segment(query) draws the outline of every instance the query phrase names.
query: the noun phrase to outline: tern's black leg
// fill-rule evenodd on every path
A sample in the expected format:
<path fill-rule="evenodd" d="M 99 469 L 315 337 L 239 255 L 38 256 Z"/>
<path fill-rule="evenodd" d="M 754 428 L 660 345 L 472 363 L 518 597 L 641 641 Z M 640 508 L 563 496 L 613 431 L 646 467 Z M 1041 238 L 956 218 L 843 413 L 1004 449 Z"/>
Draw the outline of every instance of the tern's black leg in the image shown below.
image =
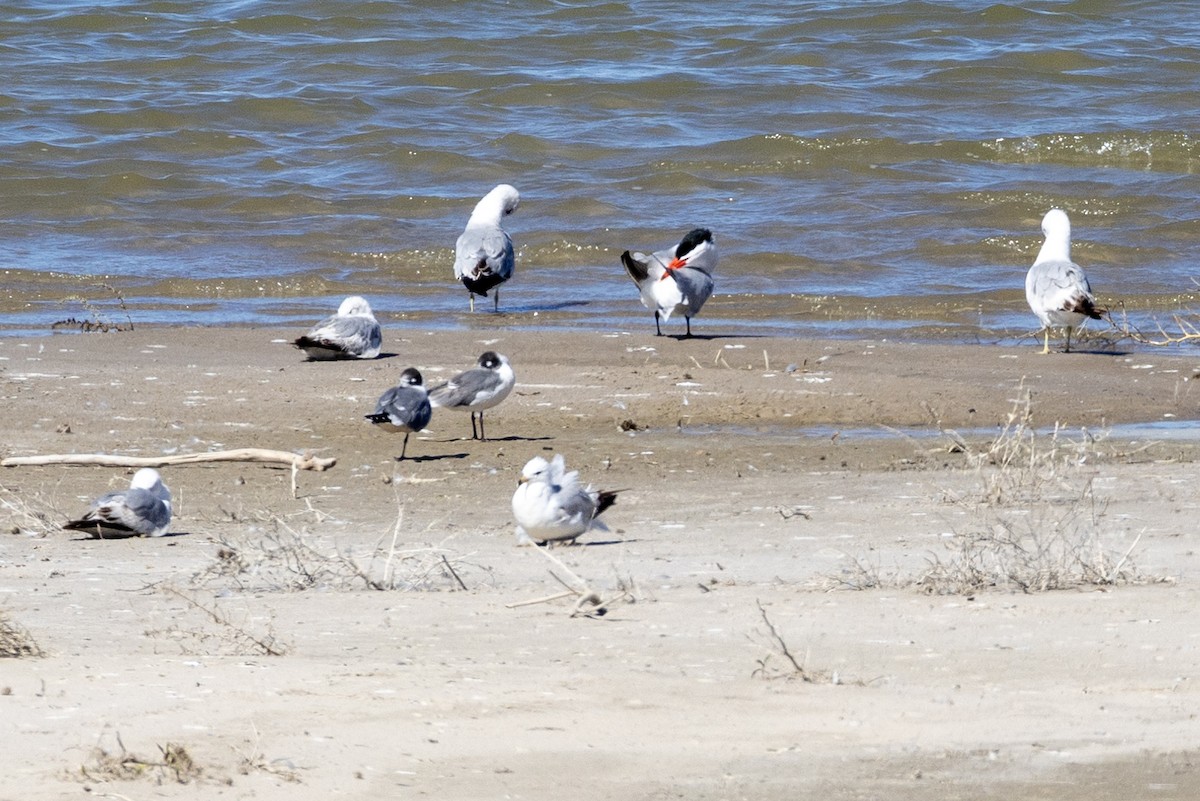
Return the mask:
<path fill-rule="evenodd" d="M 655 310 L 654 316 L 656 327 L 656 336 L 662 336 L 662 332 L 661 332 L 659 312 Z"/>
<path fill-rule="evenodd" d="M 693 336 L 690 330 L 690 317 L 685 317 L 686 325 L 686 332 L 685 336 L 689 337 Z"/>
<path fill-rule="evenodd" d="M 404 441 L 402 445 L 402 451 L 399 460 L 402 461 L 406 458 L 406 452 L 407 444 L 410 433 L 406 431 Z"/>
<path fill-rule="evenodd" d="M 484 428 L 484 414 L 482 411 L 478 413 L 479 425 L 479 437 L 478 437 L 480 441 L 486 441 L 486 436 Z"/>

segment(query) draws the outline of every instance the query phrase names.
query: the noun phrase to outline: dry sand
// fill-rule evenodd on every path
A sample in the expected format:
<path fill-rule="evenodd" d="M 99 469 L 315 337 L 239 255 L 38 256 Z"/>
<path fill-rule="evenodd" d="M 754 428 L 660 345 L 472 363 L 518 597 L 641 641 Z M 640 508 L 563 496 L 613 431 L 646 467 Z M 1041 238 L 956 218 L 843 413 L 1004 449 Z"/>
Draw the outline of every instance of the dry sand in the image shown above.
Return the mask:
<path fill-rule="evenodd" d="M 131 471 L 104 467 L 16 467 L 0 471 L 0 612 L 25 629 L 46 654 L 0 660 L 0 799 L 116 798 L 781 799 L 1192 799 L 1200 796 L 1197 601 L 1200 561 L 1194 550 L 1197 470 L 1193 443 L 1104 436 L 1110 424 L 1198 419 L 1200 359 L 1154 353 L 1039 355 L 1035 349 L 755 338 L 660 339 L 640 333 L 386 332 L 385 358 L 363 363 L 307 363 L 286 341 L 301 331 L 142 329 L 118 334 L 0 340 L 5 456 L 74 452 L 150 456 L 256 446 L 337 457 L 332 471 L 300 473 L 294 499 L 290 471 L 251 463 L 161 468 L 176 501 L 173 536 L 152 540 L 86 541 L 54 528 L 102 492 L 127 485 Z M 911 586 L 965 531 L 1000 520 L 1069 523 L 1100 538 L 1100 548 L 1131 582 L 1025 594 L 1013 586 L 934 595 Z M 571 599 L 509 607 L 562 589 L 542 554 L 515 545 L 509 500 L 524 461 L 554 451 L 596 486 L 626 490 L 606 516 L 611 530 L 551 553 L 607 597 L 629 591 L 602 617 L 570 617 Z M 514 396 L 486 416 L 490 442 L 470 442 L 468 417 L 441 411 L 398 463 L 400 438 L 374 430 L 362 417 L 405 366 L 417 365 L 431 383 L 469 366 L 484 348 L 508 354 L 519 376 Z M 973 467 L 1027 389 L 1038 426 L 1070 425 L 1054 475 L 991 504 L 978 503 L 992 468 Z M 345 572 L 346 557 L 379 579 L 399 526 L 393 573 L 413 588 L 374 590 Z M 855 560 L 883 580 L 879 588 L 847 589 Z M 176 768 L 114 764 L 123 754 Z M 785 657 L 785 645 L 812 681 L 804 681 Z M 292 561 L 263 562 L 270 547 Z M 964 451 L 942 429 L 962 431 Z"/>

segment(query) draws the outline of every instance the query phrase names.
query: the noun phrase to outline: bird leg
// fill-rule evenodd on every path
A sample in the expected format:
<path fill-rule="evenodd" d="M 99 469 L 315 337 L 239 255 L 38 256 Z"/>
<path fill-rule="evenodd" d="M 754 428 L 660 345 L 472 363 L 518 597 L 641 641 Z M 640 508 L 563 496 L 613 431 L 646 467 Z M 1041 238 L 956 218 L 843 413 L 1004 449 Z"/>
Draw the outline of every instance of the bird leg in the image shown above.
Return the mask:
<path fill-rule="evenodd" d="M 474 310 L 474 293 L 469 290 L 468 289 L 469 295 L 470 310 L 473 314 Z"/>
<path fill-rule="evenodd" d="M 1046 355 L 1050 353 L 1049 346 L 1049 338 L 1050 334 L 1049 327 L 1044 329 L 1044 347 L 1040 354 Z"/>
<path fill-rule="evenodd" d="M 411 432 L 406 432 L 402 446 L 402 451 L 398 461 L 403 461 L 405 458 L 406 449 L 409 436 Z"/>
<path fill-rule="evenodd" d="M 1072 330 L 1072 326 L 1066 326 L 1066 340 L 1065 353 L 1070 353 L 1070 347 Z"/>
<path fill-rule="evenodd" d="M 685 316 L 686 326 L 686 332 L 685 336 L 689 338 L 693 335 L 690 330 L 690 317 Z"/>
<path fill-rule="evenodd" d="M 662 336 L 662 332 L 661 332 L 659 312 L 655 309 L 654 316 L 656 327 L 656 336 Z"/>
<path fill-rule="evenodd" d="M 494 298 L 494 313 L 498 313 L 499 291 L 498 286 L 494 291 L 493 300 Z"/>

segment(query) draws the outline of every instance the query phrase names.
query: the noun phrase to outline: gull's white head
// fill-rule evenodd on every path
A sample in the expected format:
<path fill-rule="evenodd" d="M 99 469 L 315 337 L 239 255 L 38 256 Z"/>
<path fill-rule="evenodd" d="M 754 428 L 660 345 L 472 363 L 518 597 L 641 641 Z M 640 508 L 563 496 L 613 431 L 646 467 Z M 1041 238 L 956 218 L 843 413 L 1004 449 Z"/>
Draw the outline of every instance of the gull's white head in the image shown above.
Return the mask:
<path fill-rule="evenodd" d="M 1071 227 L 1068 215 L 1061 209 L 1053 208 L 1044 215 L 1042 222 L 1042 231 L 1047 239 L 1070 241 Z"/>
<path fill-rule="evenodd" d="M 171 493 L 162 481 L 159 473 L 151 468 L 142 468 L 136 472 L 131 482 L 131 488 L 147 490 L 164 502 L 170 503 Z"/>
<path fill-rule="evenodd" d="M 544 457 L 536 456 L 529 460 L 522 469 L 522 474 L 518 483 L 523 484 L 534 480 L 543 479 L 549 474 L 550 464 Z"/>
<path fill-rule="evenodd" d="M 1055 208 L 1050 210 L 1043 216 L 1042 229 L 1045 239 L 1035 263 L 1065 261 L 1070 262 L 1071 238 L 1071 228 L 1068 216 L 1062 209 Z"/>
<path fill-rule="evenodd" d="M 517 210 L 520 200 L 519 192 L 512 186 L 507 184 L 501 184 L 494 188 L 478 202 L 471 216 L 471 222 L 486 223 L 498 225 L 503 217 L 510 215 Z"/>
<path fill-rule="evenodd" d="M 360 296 L 349 296 L 339 305 L 338 314 L 342 316 L 372 316 L 372 311 L 366 299 Z"/>

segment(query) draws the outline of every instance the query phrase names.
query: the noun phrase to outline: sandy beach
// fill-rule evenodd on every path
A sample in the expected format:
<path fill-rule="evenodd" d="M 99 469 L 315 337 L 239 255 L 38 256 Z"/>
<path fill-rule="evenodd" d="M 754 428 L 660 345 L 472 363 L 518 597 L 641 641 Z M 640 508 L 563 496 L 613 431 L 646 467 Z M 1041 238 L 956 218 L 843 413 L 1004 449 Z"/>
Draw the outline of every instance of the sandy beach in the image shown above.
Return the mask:
<path fill-rule="evenodd" d="M 170 536 L 97 542 L 57 528 L 102 493 L 127 486 L 132 469 L 54 465 L 0 470 L 0 611 L 38 653 L 0 659 L 0 799 L 195 798 L 713 799 L 1190 799 L 1200 796 L 1196 610 L 1200 572 L 1195 546 L 1197 440 L 1170 434 L 1200 417 L 1200 358 L 1144 352 L 1039 355 L 1036 348 L 751 337 L 655 338 L 646 332 L 400 331 L 385 329 L 384 356 L 368 362 L 308 363 L 288 342 L 302 330 L 141 328 L 128 333 L 0 339 L 0 382 L 6 419 L 1 457 L 101 453 L 149 458 L 256 446 L 337 459 L 331 470 L 296 474 L 284 467 L 233 462 L 159 468 L 175 499 Z M 489 442 L 471 441 L 468 415 L 440 411 L 397 462 L 402 437 L 377 431 L 362 418 L 408 365 L 434 383 L 470 366 L 488 348 L 508 355 L 518 376 L 515 392 L 486 416 Z M 597 488 L 623 490 L 602 531 L 545 554 L 517 546 L 509 501 L 525 461 L 555 452 Z M 972 588 L 960 543 L 1054 530 L 1069 547 L 1040 557 L 1063 589 L 1044 590 L 1012 580 Z M 605 614 L 572 615 L 574 597 L 522 604 L 562 593 L 576 578 L 606 600 Z M 1005 461 L 1003 431 L 1034 425 L 1033 451 Z M 981 548 L 975 568 L 1012 557 Z M 1168 423 L 1160 439 L 1126 425 Z"/>

